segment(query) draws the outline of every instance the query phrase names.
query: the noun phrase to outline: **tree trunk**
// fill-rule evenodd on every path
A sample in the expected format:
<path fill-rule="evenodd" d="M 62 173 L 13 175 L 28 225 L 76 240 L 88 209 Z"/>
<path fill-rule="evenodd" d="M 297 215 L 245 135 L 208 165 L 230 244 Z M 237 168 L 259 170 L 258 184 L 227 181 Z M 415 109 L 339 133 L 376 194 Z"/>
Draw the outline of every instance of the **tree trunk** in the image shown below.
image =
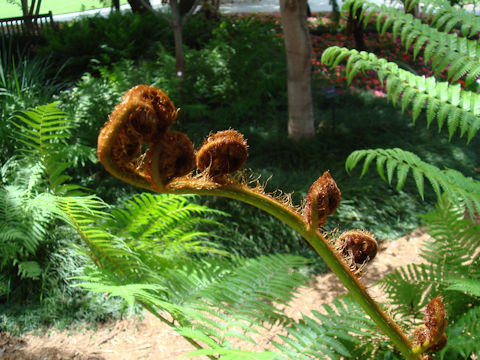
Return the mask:
<path fill-rule="evenodd" d="M 116 11 L 120 11 L 120 0 L 112 0 L 112 8 Z"/>
<path fill-rule="evenodd" d="M 144 13 L 148 12 L 151 6 L 150 5 L 150 1 L 148 0 L 128 0 L 128 2 L 131 8 L 133 13 Z M 145 3 L 149 6 L 145 6 L 144 4 Z"/>
<path fill-rule="evenodd" d="M 348 36 L 353 34 L 355 42 L 355 48 L 359 51 L 366 51 L 366 45 L 363 36 L 363 27 L 360 18 L 361 13 L 362 9 L 361 7 L 357 9 L 355 15 L 353 12 L 353 3 L 350 7 L 347 21 L 346 32 Z"/>
<path fill-rule="evenodd" d="M 314 136 L 314 123 L 311 84 L 312 50 L 311 41 L 306 19 L 307 5 L 306 0 L 280 0 L 281 20 L 283 29 L 287 59 L 288 113 L 289 113 L 288 128 L 289 137 L 294 140 L 298 140 L 306 138 L 310 138 Z"/>
<path fill-rule="evenodd" d="M 40 10 L 41 0 L 32 0 L 29 7 L 28 0 L 21 0 L 21 4 L 25 27 L 28 34 L 35 34 L 35 22 Z"/>
<path fill-rule="evenodd" d="M 182 78 L 183 78 L 185 69 L 185 60 L 183 52 L 182 25 L 182 20 L 180 15 L 180 11 L 179 4 L 176 0 L 170 0 L 170 6 L 172 19 L 171 20 L 171 25 L 173 32 L 174 36 L 175 52 L 175 60 L 176 58 L 175 68 L 176 76 Z"/>

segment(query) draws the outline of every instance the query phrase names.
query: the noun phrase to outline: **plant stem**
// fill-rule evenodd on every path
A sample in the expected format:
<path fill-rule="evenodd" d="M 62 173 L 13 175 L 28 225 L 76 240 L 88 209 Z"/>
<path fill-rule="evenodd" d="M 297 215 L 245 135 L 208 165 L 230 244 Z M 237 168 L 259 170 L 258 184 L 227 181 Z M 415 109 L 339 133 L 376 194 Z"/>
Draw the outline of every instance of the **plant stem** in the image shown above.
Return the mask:
<path fill-rule="evenodd" d="M 192 194 L 221 196 L 241 201 L 254 206 L 274 216 L 291 227 L 304 237 L 307 241 L 323 259 L 348 290 L 351 295 L 378 326 L 390 339 L 401 352 L 407 360 L 422 359 L 421 355 L 417 354 L 413 351 L 411 342 L 394 322 L 378 305 L 371 297 L 365 288 L 343 261 L 336 251 L 322 235 L 319 231 L 313 228 L 309 230 L 303 218 L 296 212 L 290 209 L 275 199 L 267 195 L 256 192 L 244 185 L 225 185 L 215 189 L 184 188 L 168 191 L 169 192 L 179 194 Z"/>

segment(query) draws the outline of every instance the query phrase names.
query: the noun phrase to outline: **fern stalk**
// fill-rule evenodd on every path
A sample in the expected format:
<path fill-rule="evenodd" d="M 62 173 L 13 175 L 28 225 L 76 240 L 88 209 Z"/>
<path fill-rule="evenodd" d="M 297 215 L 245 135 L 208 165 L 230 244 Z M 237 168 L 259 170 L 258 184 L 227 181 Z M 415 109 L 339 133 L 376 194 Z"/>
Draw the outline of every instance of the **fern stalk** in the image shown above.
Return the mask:
<path fill-rule="evenodd" d="M 241 201 L 248 204 L 256 207 L 270 214 L 286 224 L 299 233 L 316 251 L 348 290 L 350 294 L 359 304 L 372 319 L 381 330 L 385 333 L 401 352 L 406 359 L 423 359 L 420 355 L 414 353 L 412 349 L 412 344 L 391 318 L 381 309 L 368 293 L 366 289 L 346 265 L 336 251 L 319 231 L 312 228 L 308 230 L 303 218 L 295 212 L 287 208 L 281 203 L 272 197 L 258 193 L 246 186 L 238 185 L 225 185 L 220 188 L 214 189 L 179 189 L 166 192 L 178 194 L 190 194 L 219 196 Z"/>

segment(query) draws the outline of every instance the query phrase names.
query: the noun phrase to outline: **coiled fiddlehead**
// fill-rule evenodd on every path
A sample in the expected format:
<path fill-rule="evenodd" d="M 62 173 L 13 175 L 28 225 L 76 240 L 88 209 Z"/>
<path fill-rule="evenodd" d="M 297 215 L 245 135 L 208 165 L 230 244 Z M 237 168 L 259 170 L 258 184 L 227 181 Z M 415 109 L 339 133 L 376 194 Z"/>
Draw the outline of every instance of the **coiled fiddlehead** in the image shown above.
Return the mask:
<path fill-rule="evenodd" d="M 341 193 L 332 177 L 327 171 L 312 185 L 308 193 L 303 211 L 291 205 L 291 199 L 279 199 L 265 193 L 263 186 L 250 187 L 248 182 L 237 180 L 232 174 L 243 166 L 248 154 L 248 147 L 243 135 L 233 130 L 221 131 L 208 137 L 196 152 L 187 135 L 170 129 L 177 118 L 178 110 L 163 91 L 146 85 L 138 85 L 126 92 L 121 103 L 117 105 L 99 134 L 97 152 L 100 161 L 111 174 L 128 183 L 158 192 L 184 194 L 214 195 L 239 200 L 266 211 L 294 229 L 314 248 L 349 291 L 351 295 L 392 341 L 407 359 L 421 359 L 425 344 L 416 340 L 416 348 L 387 314 L 375 303 L 357 277 L 358 268 L 375 256 L 377 248 L 375 239 L 367 232 L 356 230 L 345 233 L 333 244 L 324 237 L 319 228 L 324 225 L 328 215 L 332 214 L 339 205 Z M 199 173 L 193 172 L 195 164 Z M 438 343 L 436 334 L 434 340 Z"/>

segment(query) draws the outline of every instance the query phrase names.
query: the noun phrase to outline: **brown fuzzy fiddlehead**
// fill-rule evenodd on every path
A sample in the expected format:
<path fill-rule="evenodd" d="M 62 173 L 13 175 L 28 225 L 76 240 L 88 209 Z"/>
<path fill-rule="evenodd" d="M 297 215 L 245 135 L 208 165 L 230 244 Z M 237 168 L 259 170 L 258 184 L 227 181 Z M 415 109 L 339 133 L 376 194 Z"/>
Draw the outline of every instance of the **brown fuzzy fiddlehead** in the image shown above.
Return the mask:
<path fill-rule="evenodd" d="M 374 259 L 377 253 L 378 245 L 374 236 L 370 232 L 359 230 L 351 230 L 341 234 L 336 241 L 335 246 L 342 255 L 347 264 L 355 271 L 361 268 L 365 264 Z"/>
<path fill-rule="evenodd" d="M 99 134 L 97 151 L 99 159 L 108 171 L 118 178 L 135 185 L 158 191 L 166 191 L 182 188 L 209 189 L 218 187 L 225 183 L 225 176 L 234 172 L 242 167 L 248 155 L 248 148 L 242 134 L 232 130 L 221 131 L 208 137 L 196 154 L 192 143 L 186 134 L 170 130 L 179 112 L 164 91 L 145 85 L 138 85 L 126 92 L 121 103 L 117 105 Z M 193 170 L 196 163 L 203 176 L 187 177 Z M 178 184 L 174 181 L 178 179 Z"/>
<path fill-rule="evenodd" d="M 161 90 L 145 85 L 137 85 L 125 93 L 123 99 L 123 103 L 139 103 L 137 111 L 129 115 L 129 122 L 133 128 L 143 137 L 143 141 L 147 143 L 152 142 L 157 136 L 166 132 L 173 124 L 177 116 L 178 111 L 170 100 L 167 94 Z"/>
<path fill-rule="evenodd" d="M 414 332 L 414 340 L 415 346 L 414 350 L 419 353 L 430 352 L 435 352 L 439 351 L 446 345 L 447 337 L 445 333 L 445 329 L 447 324 L 446 319 L 446 314 L 444 304 L 441 296 L 437 296 L 430 301 L 425 310 L 424 324 L 417 327 Z"/>
<path fill-rule="evenodd" d="M 309 227 L 315 230 L 325 224 L 326 218 L 336 210 L 341 200 L 341 193 L 338 187 L 328 171 L 327 170 L 319 179 L 313 183 L 308 192 L 306 199 L 306 204 L 304 212 L 305 220 Z"/>
<path fill-rule="evenodd" d="M 156 88 L 145 85 L 138 85 L 126 92 L 121 103 L 117 105 L 99 134 L 97 152 L 99 159 L 108 171 L 117 177 L 132 184 L 146 188 L 152 187 L 157 188 L 165 186 L 172 178 L 185 175 L 193 170 L 193 146 L 185 135 L 170 131 L 178 112 L 166 93 Z M 153 179 L 158 179 L 160 183 L 154 186 Z M 163 171 L 163 175 L 158 175 L 155 171 Z M 143 153 L 142 148 L 145 143 L 147 148 Z"/>
<path fill-rule="evenodd" d="M 227 130 L 218 132 L 209 136 L 198 151 L 196 160 L 197 168 L 201 171 L 205 171 L 209 176 L 217 181 L 222 179 L 223 176 L 234 172 L 241 168 L 247 159 L 248 153 L 248 148 L 243 135 L 234 130 Z"/>

